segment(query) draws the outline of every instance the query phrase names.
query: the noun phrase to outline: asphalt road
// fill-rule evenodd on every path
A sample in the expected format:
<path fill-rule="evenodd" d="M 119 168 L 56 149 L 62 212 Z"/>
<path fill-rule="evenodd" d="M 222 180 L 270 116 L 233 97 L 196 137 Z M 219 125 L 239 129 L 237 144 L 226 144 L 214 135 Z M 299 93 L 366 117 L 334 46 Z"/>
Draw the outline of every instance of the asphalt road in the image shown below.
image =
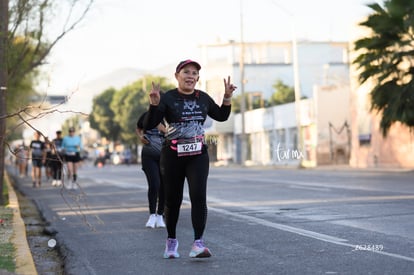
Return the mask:
<path fill-rule="evenodd" d="M 162 258 L 166 236 L 166 229 L 145 229 L 148 213 L 145 176 L 139 166 L 106 166 L 100 169 L 87 164 L 79 171 L 79 182 L 81 189 L 71 191 L 45 184 L 39 189 L 33 189 L 29 180 L 18 181 L 20 191 L 35 202 L 52 229 L 56 231 L 57 246 L 65 256 L 65 270 L 67 274 L 81 275 L 86 274 L 307 274 L 414 274 L 414 171 L 367 171 L 320 169 L 315 170 L 231 168 L 211 168 L 208 189 L 209 216 L 204 238 L 206 243 L 213 253 L 213 257 L 204 259 L 192 259 L 188 257 L 193 236 L 190 218 L 190 207 L 186 190 L 177 231 L 181 259 L 167 260 Z"/>

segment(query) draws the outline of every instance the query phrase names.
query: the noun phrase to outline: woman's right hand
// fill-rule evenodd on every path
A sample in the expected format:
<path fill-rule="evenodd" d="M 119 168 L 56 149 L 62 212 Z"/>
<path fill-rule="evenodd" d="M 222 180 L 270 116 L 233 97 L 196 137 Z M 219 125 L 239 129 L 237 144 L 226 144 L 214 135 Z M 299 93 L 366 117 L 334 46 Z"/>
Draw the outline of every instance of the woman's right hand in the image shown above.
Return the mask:
<path fill-rule="evenodd" d="M 150 100 L 149 100 L 151 105 L 158 106 L 160 101 L 160 84 L 154 84 L 154 82 L 152 82 L 152 88 L 149 95 L 150 96 Z"/>
<path fill-rule="evenodd" d="M 163 134 L 164 134 L 168 131 L 166 131 L 166 127 L 162 124 L 160 123 L 157 127 L 158 130 Z"/>
<path fill-rule="evenodd" d="M 142 144 L 149 144 L 149 142 L 147 138 L 145 137 L 143 129 L 137 128 L 136 131 L 136 133 L 140 140 Z"/>

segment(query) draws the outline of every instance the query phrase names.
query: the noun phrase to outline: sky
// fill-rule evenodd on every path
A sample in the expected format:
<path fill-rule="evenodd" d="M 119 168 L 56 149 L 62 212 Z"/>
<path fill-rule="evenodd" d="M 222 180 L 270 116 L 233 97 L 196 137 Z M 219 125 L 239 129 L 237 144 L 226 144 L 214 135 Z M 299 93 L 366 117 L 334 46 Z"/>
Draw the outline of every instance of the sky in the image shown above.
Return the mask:
<path fill-rule="evenodd" d="M 81 25 L 69 33 L 57 44 L 48 60 L 48 65 L 43 68 L 49 83 L 44 88 L 48 94 L 59 94 L 66 95 L 84 83 L 121 68 L 133 68 L 147 70 L 154 70 L 169 64 L 176 64 L 180 61 L 189 58 L 198 60 L 200 55 L 199 45 L 234 40 L 239 42 L 242 34 L 245 42 L 272 41 L 291 41 L 295 29 L 296 38 L 314 41 L 348 41 L 352 36 L 352 28 L 372 11 L 365 6 L 375 0 L 239 0 L 149 0 L 145 1 L 129 0 L 97 0 Z"/>

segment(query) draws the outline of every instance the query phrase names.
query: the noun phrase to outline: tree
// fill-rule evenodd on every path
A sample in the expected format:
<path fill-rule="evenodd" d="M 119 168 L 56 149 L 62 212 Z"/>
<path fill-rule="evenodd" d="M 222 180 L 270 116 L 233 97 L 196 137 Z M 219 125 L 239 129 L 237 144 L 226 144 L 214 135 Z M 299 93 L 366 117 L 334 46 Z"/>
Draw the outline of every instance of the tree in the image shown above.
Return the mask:
<path fill-rule="evenodd" d="M 277 80 L 273 86 L 275 91 L 270 98 L 263 103 L 261 98 L 253 96 L 249 93 L 245 96 L 245 106 L 249 106 L 249 109 L 255 109 L 264 107 L 268 107 L 293 102 L 295 101 L 295 96 L 293 87 L 290 87 L 284 84 L 281 80 Z M 241 95 L 237 95 L 233 97 L 232 104 L 232 111 L 235 113 L 240 113 L 241 106 Z"/>
<path fill-rule="evenodd" d="M 20 51 L 15 52 L 15 62 L 9 66 L 9 77 L 12 78 L 19 75 L 23 76 L 33 71 L 33 69 L 43 65 L 54 46 L 69 32 L 77 27 L 90 9 L 94 1 L 92 0 L 70 0 L 64 1 L 42 0 L 11 0 L 9 28 L 9 40 L 11 43 L 18 39 L 21 46 Z M 58 28 L 61 27 L 54 38 L 50 39 L 50 34 L 54 28 Z M 30 46 L 34 46 L 33 52 L 27 51 Z M 28 54 L 32 57 L 27 59 Z"/>
<path fill-rule="evenodd" d="M 113 88 L 109 88 L 101 94 L 96 96 L 93 100 L 92 111 L 89 117 L 90 127 L 98 131 L 99 134 L 109 140 L 115 141 L 119 138 L 120 128 L 118 124 L 114 120 L 115 115 L 113 111 L 110 107 L 112 101 L 117 90 Z"/>
<path fill-rule="evenodd" d="M 18 67 L 13 74 L 9 73 L 6 103 L 7 105 L 7 113 L 10 114 L 17 113 L 21 110 L 27 110 L 28 105 L 36 94 L 34 87 L 36 79 L 39 75 L 38 70 L 34 69 L 30 72 L 22 74 L 21 70 L 28 65 L 33 56 L 35 50 L 33 45 L 22 45 L 24 44 L 22 39 L 17 38 L 12 42 L 12 46 L 8 50 L 8 67 Z M 22 137 L 22 133 L 24 129 L 19 116 L 12 116 L 9 117 L 7 122 L 8 126 L 6 130 L 6 135 L 8 140 L 20 139 Z M 22 65 L 17 65 L 19 57 L 19 53 L 24 50 L 22 48 L 26 48 L 27 53 L 24 57 L 25 60 L 22 61 Z"/>
<path fill-rule="evenodd" d="M 71 118 L 66 119 L 62 125 L 62 132 L 64 135 L 68 135 L 69 133 L 69 128 L 74 127 L 75 129 L 75 131 L 79 131 L 82 127 L 83 122 L 87 119 L 87 116 L 85 115 L 80 114 L 76 114 L 70 117 Z"/>
<path fill-rule="evenodd" d="M 28 75 L 33 74 L 41 65 L 45 64 L 46 59 L 54 47 L 66 34 L 74 29 L 84 18 L 94 2 L 93 0 L 70 0 L 64 1 L 42 0 L 0 0 L 0 181 L 4 178 L 4 164 L 5 145 L 7 140 L 6 127 L 6 120 L 20 115 L 30 108 L 26 107 L 13 113 L 8 114 L 6 91 L 9 96 L 11 88 L 10 83 L 22 84 L 23 80 L 28 80 Z M 62 28 L 55 32 L 55 36 L 51 35 L 52 32 L 48 32 L 46 26 L 57 29 L 57 22 L 62 22 Z M 4 186 L 0 183 L 0 195 Z M 17 94 L 21 90 L 16 90 Z"/>
<path fill-rule="evenodd" d="M 238 95 L 234 95 L 232 99 L 232 109 L 231 107 L 232 112 L 236 113 L 240 113 L 241 111 L 241 105 L 242 95 L 240 94 L 236 94 Z M 245 106 L 248 106 L 247 99 L 246 95 L 245 97 L 244 95 L 245 101 Z"/>
<path fill-rule="evenodd" d="M 381 114 L 380 126 L 383 136 L 386 137 L 390 128 L 395 122 L 399 122 L 409 127 L 411 130 L 414 129 L 414 68 L 413 64 L 414 48 L 414 2 L 406 0 L 389 0 L 384 2 L 383 6 L 377 3 L 366 5 L 374 11 L 366 20 L 359 24 L 369 29 L 371 33 L 365 38 L 360 39 L 356 41 L 354 46 L 358 54 L 353 62 L 360 71 L 359 80 L 361 84 L 369 80 L 375 84 L 370 93 L 371 101 L 371 111 L 376 110 Z"/>
<path fill-rule="evenodd" d="M 121 90 L 117 91 L 110 106 L 115 115 L 114 116 L 114 121 L 120 128 L 120 140 L 128 144 L 136 144 L 136 136 L 135 131 L 137 119 L 144 111 L 148 110 L 149 100 L 148 92 L 151 88 L 151 83 L 159 83 L 162 91 L 166 91 L 174 87 L 172 84 L 168 83 L 167 79 L 163 77 L 151 76 L 149 75 L 129 85 L 122 88 Z"/>
<path fill-rule="evenodd" d="M 244 96 L 246 110 L 251 110 L 261 108 L 263 107 L 262 101 L 261 97 L 258 97 L 252 96 L 252 93 L 246 93 Z M 241 104 L 242 96 L 243 95 L 240 94 L 233 96 L 232 103 L 232 112 L 236 113 L 240 113 L 241 111 Z"/>
<path fill-rule="evenodd" d="M 6 108 L 7 106 L 6 102 L 7 80 L 7 50 L 8 16 L 8 0 L 0 0 L 0 170 L 0 205 L 4 205 L 3 190 L 4 168 L 5 162 L 4 158 L 5 146 L 6 136 L 5 138 L 6 126 L 6 116 L 7 112 Z"/>
<path fill-rule="evenodd" d="M 277 82 L 272 86 L 275 90 L 275 92 L 274 92 L 269 100 L 269 105 L 272 106 L 288 103 L 296 101 L 295 100 L 295 95 L 293 87 L 290 87 L 284 84 L 281 80 L 277 80 Z"/>

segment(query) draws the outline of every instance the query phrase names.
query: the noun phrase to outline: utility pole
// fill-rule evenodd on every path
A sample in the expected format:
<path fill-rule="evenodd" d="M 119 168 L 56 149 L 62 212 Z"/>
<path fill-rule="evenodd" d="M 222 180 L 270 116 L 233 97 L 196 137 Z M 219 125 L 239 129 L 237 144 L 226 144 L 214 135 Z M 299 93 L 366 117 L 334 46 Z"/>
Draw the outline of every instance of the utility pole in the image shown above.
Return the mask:
<path fill-rule="evenodd" d="M 299 73 L 299 69 L 298 50 L 296 32 L 296 20 L 294 14 L 290 11 L 281 5 L 273 1 L 271 2 L 277 6 L 285 13 L 291 18 L 292 24 L 291 30 L 292 36 L 292 44 L 293 66 L 294 83 L 295 105 L 296 120 L 297 136 L 297 149 L 301 151 L 307 159 L 306 153 L 306 149 L 304 144 L 301 121 L 302 114 L 301 111 L 301 89 Z M 300 168 L 304 168 L 304 160 L 300 158 L 298 166 Z"/>
<path fill-rule="evenodd" d="M 7 58 L 8 36 L 8 0 L 0 0 L 0 205 L 4 205 L 3 195 L 3 182 L 5 170 L 5 148 L 6 136 L 5 138 L 6 130 L 6 121 L 7 107 L 6 103 L 7 81 L 8 74 L 7 65 Z"/>
<path fill-rule="evenodd" d="M 298 148 L 304 155 L 306 158 L 306 149 L 304 145 L 302 130 L 301 119 L 302 115 L 301 110 L 301 90 L 299 74 L 298 51 L 296 33 L 295 26 L 295 22 L 293 22 L 292 31 L 292 43 L 293 59 L 294 81 L 295 104 L 296 118 L 297 130 L 298 144 Z M 299 168 L 303 168 L 303 159 L 299 159 L 299 165 L 298 163 Z M 292 20 L 295 21 L 294 17 Z"/>
<path fill-rule="evenodd" d="M 241 144 L 240 148 L 241 158 L 241 165 L 245 165 L 246 160 L 247 156 L 247 144 L 246 140 L 245 119 L 246 106 L 245 93 L 245 82 L 244 59 L 245 59 L 244 52 L 244 37 L 243 32 L 244 34 L 243 17 L 243 0 L 240 0 L 240 58 L 239 62 L 240 76 L 241 101 L 240 106 L 241 118 L 242 122 L 241 137 Z"/>

